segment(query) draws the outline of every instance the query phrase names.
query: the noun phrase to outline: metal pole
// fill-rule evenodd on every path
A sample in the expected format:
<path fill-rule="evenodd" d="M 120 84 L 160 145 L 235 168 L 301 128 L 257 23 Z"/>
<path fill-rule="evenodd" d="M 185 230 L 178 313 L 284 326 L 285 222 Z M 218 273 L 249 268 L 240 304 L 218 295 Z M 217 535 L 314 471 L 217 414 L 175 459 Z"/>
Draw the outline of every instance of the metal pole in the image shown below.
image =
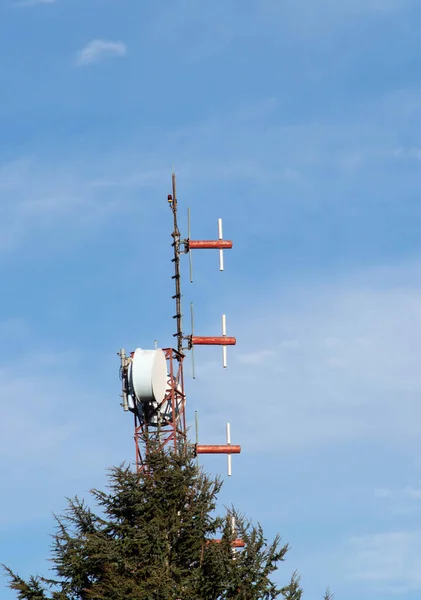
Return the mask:
<path fill-rule="evenodd" d="M 231 454 L 227 454 L 227 472 L 228 476 L 232 476 L 232 458 Z M 230 423 L 226 423 L 226 437 L 227 445 L 231 445 L 231 436 Z"/>
<path fill-rule="evenodd" d="M 199 438 L 198 419 L 198 411 L 195 411 L 195 426 L 196 444 L 196 448 L 199 442 Z M 198 454 L 196 458 L 197 463 L 197 467 L 199 467 L 199 459 Z"/>
<path fill-rule="evenodd" d="M 218 236 L 219 240 L 223 240 L 222 225 L 222 220 L 220 217 L 218 220 Z M 224 269 L 223 249 L 220 249 L 219 251 L 220 267 L 220 271 L 223 271 Z"/>
<path fill-rule="evenodd" d="M 173 223 L 174 227 L 172 235 L 173 239 L 174 257 L 173 259 L 175 272 L 173 278 L 175 281 L 175 294 L 173 298 L 176 302 L 176 313 L 174 316 L 177 326 L 177 332 L 173 335 L 178 339 L 177 348 L 178 352 L 182 354 L 183 339 L 182 326 L 181 297 L 180 265 L 180 234 L 177 221 L 177 208 L 176 185 L 176 176 L 174 172 L 172 175 L 172 199 Z"/>

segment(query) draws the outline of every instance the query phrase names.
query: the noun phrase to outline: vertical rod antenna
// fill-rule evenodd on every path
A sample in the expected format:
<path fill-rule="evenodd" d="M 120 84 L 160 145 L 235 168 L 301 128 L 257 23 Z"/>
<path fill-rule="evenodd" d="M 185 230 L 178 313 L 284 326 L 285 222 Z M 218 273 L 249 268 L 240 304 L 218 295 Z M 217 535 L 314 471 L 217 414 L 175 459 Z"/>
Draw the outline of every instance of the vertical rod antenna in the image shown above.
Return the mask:
<path fill-rule="evenodd" d="M 224 264 L 223 249 L 220 249 L 219 252 L 220 271 L 224 271 Z M 223 240 L 222 224 L 222 220 L 220 217 L 218 220 L 218 234 L 219 240 Z"/>
<path fill-rule="evenodd" d="M 126 387 L 126 379 L 124 374 L 124 370 L 126 366 L 126 356 L 125 349 L 123 348 L 119 351 L 121 369 L 122 379 L 122 395 L 121 393 L 123 410 L 127 412 L 129 410 L 128 401 L 128 395 Z"/>
<path fill-rule="evenodd" d="M 173 259 L 174 265 L 175 294 L 176 308 L 176 315 L 175 315 L 177 327 L 177 333 L 173 336 L 178 338 L 177 348 L 178 352 L 182 355 L 183 347 L 182 319 L 181 302 L 181 292 L 180 269 L 180 234 L 177 219 L 177 207 L 176 184 L 176 176 L 174 171 L 172 174 L 172 201 L 171 206 L 173 214 L 173 221 L 174 227 L 172 235 L 173 239 L 174 257 Z"/>
<path fill-rule="evenodd" d="M 190 247 L 188 251 L 189 259 L 189 269 L 190 283 L 193 283 L 193 274 L 192 257 L 192 253 L 190 249 Z M 189 243 L 191 236 L 191 212 L 189 207 L 187 212 L 188 228 L 188 243 Z"/>
<path fill-rule="evenodd" d="M 232 476 L 232 456 L 229 452 L 227 455 L 227 468 L 228 476 Z M 231 445 L 231 436 L 230 423 L 226 423 L 226 439 L 227 445 Z"/>
<path fill-rule="evenodd" d="M 235 539 L 237 537 L 236 528 L 236 523 L 235 516 L 233 515 L 231 515 L 231 534 L 233 539 Z M 233 558 L 235 558 L 236 554 L 236 550 L 234 547 L 232 548 Z"/>
<path fill-rule="evenodd" d="M 190 304 L 191 328 L 191 332 L 192 338 L 194 335 L 194 307 L 192 301 Z M 194 379 L 196 378 L 195 371 L 195 360 L 194 347 L 192 344 L 191 350 L 192 370 L 192 378 Z"/>
<path fill-rule="evenodd" d="M 223 364 L 223 368 L 227 368 L 227 349 L 226 345 L 223 345 L 222 348 Z M 226 316 L 224 313 L 222 316 L 222 334 L 225 338 L 226 334 Z"/>
<path fill-rule="evenodd" d="M 198 411 L 195 411 L 195 428 L 196 446 L 199 442 L 199 434 L 198 415 Z M 199 457 L 197 454 L 197 466 L 199 466 Z"/>

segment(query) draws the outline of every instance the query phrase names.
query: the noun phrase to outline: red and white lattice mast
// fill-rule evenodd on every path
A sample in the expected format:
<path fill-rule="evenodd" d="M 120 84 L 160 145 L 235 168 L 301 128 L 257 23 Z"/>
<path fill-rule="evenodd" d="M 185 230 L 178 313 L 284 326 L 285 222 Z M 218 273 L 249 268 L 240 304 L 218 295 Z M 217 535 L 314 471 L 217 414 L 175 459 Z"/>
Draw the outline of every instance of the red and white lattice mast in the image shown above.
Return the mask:
<path fill-rule="evenodd" d="M 218 240 L 191 240 L 190 235 L 190 212 L 189 214 L 188 238 L 182 239 L 178 226 L 176 183 L 176 178 L 173 172 L 172 179 L 172 194 L 168 196 L 168 202 L 173 214 L 173 226 L 172 239 L 175 293 L 172 297 L 175 301 L 176 313 L 173 318 L 176 322 L 176 332 L 173 337 L 177 340 L 176 348 L 145 350 L 138 348 L 127 356 L 124 349 L 120 350 L 120 372 L 122 383 L 122 405 L 125 411 L 131 411 L 134 416 L 134 434 L 136 457 L 136 467 L 138 471 L 148 470 L 147 440 L 153 437 L 159 441 L 161 448 L 168 447 L 177 453 L 188 443 L 186 429 L 186 397 L 184 383 L 183 366 L 185 352 L 201 345 L 221 346 L 223 353 L 223 367 L 227 366 L 227 346 L 236 344 L 236 339 L 226 335 L 226 316 L 222 315 L 222 336 L 196 336 L 193 331 L 193 314 L 192 318 L 192 334 L 184 335 L 182 323 L 180 258 L 187 253 L 190 259 L 190 280 L 192 280 L 191 271 L 191 251 L 202 249 L 219 249 L 220 271 L 224 270 L 223 251 L 232 248 L 232 242 L 222 238 L 222 220 L 218 219 Z M 231 455 L 240 453 L 240 446 L 231 444 L 230 426 L 227 422 L 227 439 L 224 445 L 203 445 L 195 442 L 195 454 L 226 454 L 228 458 L 228 475 L 231 475 Z M 194 371 L 194 354 L 192 357 Z"/>

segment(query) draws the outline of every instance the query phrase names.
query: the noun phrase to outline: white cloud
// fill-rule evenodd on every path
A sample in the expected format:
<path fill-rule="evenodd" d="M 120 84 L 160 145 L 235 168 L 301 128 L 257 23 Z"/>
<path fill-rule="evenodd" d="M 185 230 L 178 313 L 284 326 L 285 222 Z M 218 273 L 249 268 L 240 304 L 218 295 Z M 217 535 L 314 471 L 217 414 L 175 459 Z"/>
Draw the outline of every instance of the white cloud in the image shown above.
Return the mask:
<path fill-rule="evenodd" d="M 56 0 L 22 0 L 20 1 L 15 3 L 15 6 L 24 7 L 32 7 L 38 5 L 52 4 L 56 2 Z"/>
<path fill-rule="evenodd" d="M 87 44 L 79 53 L 77 63 L 81 66 L 85 66 L 96 63 L 104 59 L 114 57 L 122 57 L 126 55 L 127 51 L 127 47 L 123 42 L 119 41 L 118 42 L 96 39 Z"/>
<path fill-rule="evenodd" d="M 419 280 L 419 265 L 401 269 L 381 269 L 329 285 L 313 285 L 273 295 L 272 307 L 249 295 L 242 308 L 243 314 L 253 314 L 253 320 L 237 318 L 234 305 L 227 313 L 231 315 L 231 327 L 241 344 L 230 353 L 229 377 L 212 368 L 202 374 L 200 362 L 196 366 L 199 390 L 204 406 L 213 406 L 206 416 L 210 433 L 224 417 L 231 420 L 242 433 L 249 449 L 264 451 L 272 447 L 327 445 L 352 440 L 399 442 L 409 443 L 419 437 L 421 378 L 419 362 L 421 331 L 421 289 L 412 283 Z M 256 398 L 261 404 L 261 418 L 256 418 Z M 292 347 L 284 343 L 283 338 L 296 341 Z M 225 393 L 220 395 L 221 386 Z"/>
<path fill-rule="evenodd" d="M 371 16 L 387 18 L 405 10 L 412 4 L 413 0 L 317 0 L 253 0 L 241 3 L 241 11 L 238 2 L 200 4 L 191 0 L 181 0 L 175 4 L 171 3 L 159 13 L 147 31 L 154 41 L 165 38 L 166 43 L 173 43 L 175 52 L 177 40 L 188 32 L 192 32 L 189 36 L 189 47 L 193 49 L 184 60 L 197 61 L 225 51 L 233 40 L 248 34 L 268 36 L 282 32 L 285 37 L 293 37 L 305 35 L 305 42 L 315 38 L 320 38 L 327 33 L 337 33 L 345 27 L 352 28 L 360 20 Z"/>
<path fill-rule="evenodd" d="M 118 414 L 118 400 L 114 402 L 114 390 L 109 390 L 110 408 L 99 409 L 104 396 L 93 389 L 93 381 L 78 378 L 78 357 L 68 352 L 44 352 L 39 347 L 33 354 L 22 353 L 15 361 L 0 362 L 0 396 L 2 403 L 0 426 L 0 469 L 5 479 L 9 482 L 2 494 L 3 512 L 0 516 L 0 528 L 15 521 L 19 522 L 42 516 L 49 516 L 50 511 L 62 505 L 64 495 L 73 495 L 82 483 L 103 480 L 105 469 L 117 459 L 130 458 L 131 443 L 122 444 L 118 432 L 119 426 L 125 427 L 124 419 L 120 420 L 116 428 L 114 414 Z M 6 338 L 3 332 L 12 326 L 6 322 L 5 327 L 0 326 L 0 343 L 4 345 Z M 28 504 L 28 489 L 35 487 L 37 491 Z M 109 432 L 99 436 L 95 434 L 97 428 Z M 36 347 L 36 340 L 31 345 Z M 120 451 L 119 445 L 125 449 Z"/>
<path fill-rule="evenodd" d="M 412 487 L 413 486 L 406 486 L 402 491 L 403 495 L 408 498 L 415 500 L 421 500 L 421 489 Z"/>
<path fill-rule="evenodd" d="M 379 488 L 375 489 L 374 494 L 375 498 L 380 499 L 390 498 L 393 497 L 393 491 L 387 488 Z"/>
<path fill-rule="evenodd" d="M 374 496 L 379 502 L 378 507 L 387 511 L 387 514 L 392 514 L 396 518 L 397 515 L 418 515 L 421 509 L 421 488 L 419 486 L 407 485 L 401 488 L 378 488 L 374 490 Z"/>
<path fill-rule="evenodd" d="M 64 165 L 57 161 L 46 162 L 32 158 L 23 158 L 7 163 L 0 164 L 0 206 L 2 210 L 2 221 L 0 225 L 0 253 L 16 250 L 29 235 L 51 232 L 53 236 L 59 225 L 61 232 L 60 240 L 65 240 L 67 233 L 77 227 L 82 236 L 86 232 L 90 235 L 117 211 L 126 210 L 130 205 L 129 199 L 132 191 L 140 188 L 156 186 L 163 176 L 163 171 L 154 170 L 139 172 L 134 176 L 125 172 L 125 165 L 120 169 L 113 166 L 105 158 L 98 172 L 95 164 L 89 164 L 89 177 L 85 175 L 87 168 L 83 161 Z M 126 200 L 122 206 L 121 197 Z M 106 173 L 106 178 L 101 177 Z"/>
<path fill-rule="evenodd" d="M 260 365 L 264 363 L 267 364 L 271 359 L 274 355 L 271 350 L 259 350 L 255 352 L 245 353 L 241 353 L 237 355 L 237 359 L 238 363 L 246 365 Z"/>
<path fill-rule="evenodd" d="M 310 0 L 286 0 L 281 3 L 276 0 L 259 0 L 259 7 L 262 14 L 268 17 L 281 19 L 281 17 L 288 20 L 288 24 L 298 26 L 303 30 L 307 30 L 311 25 L 319 27 L 313 34 L 320 34 L 326 27 L 343 22 L 349 17 L 355 17 L 367 15 L 371 13 L 388 15 L 406 10 L 412 4 L 413 0 L 343 0 L 339 3 L 335 0 L 320 0 L 316 4 Z M 352 26 L 352 22 L 347 24 Z"/>
<path fill-rule="evenodd" d="M 55 168 L 32 159 L 22 159 L 0 165 L 0 205 L 3 211 L 4 219 L 0 227 L 1 237 L 0 250 L 11 250 L 16 248 L 30 231 L 53 229 L 57 223 L 66 220 L 68 224 L 79 221 L 83 224 L 82 212 L 87 211 L 89 221 L 96 212 L 96 219 L 103 210 L 107 210 L 107 202 L 98 203 L 96 194 L 76 170 L 68 167 L 64 168 L 56 164 Z M 9 202 L 12 195 L 14 202 Z"/>
<path fill-rule="evenodd" d="M 397 531 L 393 532 L 380 533 L 358 536 L 351 538 L 348 545 L 348 565 L 354 579 L 362 580 L 379 591 L 390 592 L 398 592 L 402 594 L 421 589 L 421 531 Z"/>
<path fill-rule="evenodd" d="M 334 0 L 322 0 L 321 4 L 326 10 L 342 12 L 346 14 L 359 14 L 369 12 L 394 12 L 398 10 L 403 10 L 408 4 L 408 0 L 354 0 L 348 1 L 344 0 L 343 2 L 339 3 Z"/>

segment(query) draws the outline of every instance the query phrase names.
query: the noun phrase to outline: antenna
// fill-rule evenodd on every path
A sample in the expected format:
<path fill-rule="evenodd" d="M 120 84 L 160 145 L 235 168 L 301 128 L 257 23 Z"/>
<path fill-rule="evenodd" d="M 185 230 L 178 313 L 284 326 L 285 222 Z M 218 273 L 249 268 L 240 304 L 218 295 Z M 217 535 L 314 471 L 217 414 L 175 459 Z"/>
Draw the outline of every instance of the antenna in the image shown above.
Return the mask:
<path fill-rule="evenodd" d="M 194 336 L 194 306 L 192 302 L 190 304 L 191 332 L 192 332 L 188 339 L 189 346 L 187 347 L 191 350 L 192 362 L 192 378 L 196 379 L 195 368 L 195 360 L 194 345 L 222 345 L 222 362 L 223 368 L 227 368 L 227 345 L 236 345 L 236 338 L 228 337 L 226 333 L 226 314 L 222 315 L 222 337 L 200 336 Z"/>
<path fill-rule="evenodd" d="M 223 364 L 223 368 L 227 368 L 227 350 L 226 345 L 223 345 L 222 348 Z M 226 338 L 226 316 L 224 313 L 222 316 L 222 336 Z"/>
<path fill-rule="evenodd" d="M 195 428 L 196 446 L 197 446 L 199 442 L 199 432 L 198 415 L 198 411 L 195 411 Z M 197 454 L 197 466 L 199 466 L 199 458 Z"/>
<path fill-rule="evenodd" d="M 174 264 L 174 274 L 172 278 L 175 282 L 175 293 L 172 298 L 176 300 L 176 314 L 172 317 L 176 320 L 177 330 L 173 337 L 177 337 L 177 348 L 179 353 L 182 354 L 183 348 L 182 318 L 181 303 L 180 260 L 180 233 L 177 220 L 177 207 L 176 184 L 176 176 L 173 171 L 172 178 L 172 195 L 168 195 L 168 201 L 173 213 L 173 230 L 172 234 L 173 240 L 172 244 L 174 256 L 172 260 Z"/>
<path fill-rule="evenodd" d="M 221 247 L 219 250 L 220 267 L 220 271 L 224 271 L 224 263 L 223 250 Z M 220 217 L 218 220 L 218 236 L 219 240 L 223 240 L 222 225 L 222 220 Z"/>
<path fill-rule="evenodd" d="M 227 454 L 227 472 L 228 476 L 232 476 L 232 458 L 231 453 Z M 231 434 L 230 423 L 227 422 L 226 427 L 226 442 L 229 447 L 231 444 Z"/>
<path fill-rule="evenodd" d="M 228 476 L 232 476 L 232 468 L 231 455 L 241 453 L 241 446 L 231 444 L 231 438 L 230 425 L 231 424 L 227 423 L 226 430 L 226 437 L 227 441 L 226 444 L 212 445 L 204 445 L 196 443 L 195 450 L 196 456 L 200 454 L 227 454 L 228 468 Z"/>
<path fill-rule="evenodd" d="M 227 336 L 226 331 L 226 316 L 224 313 L 222 316 L 222 336 L 196 336 L 192 328 L 192 333 L 188 339 L 188 349 L 191 349 L 194 353 L 194 345 L 209 345 L 222 346 L 222 360 L 223 368 L 227 368 L 227 346 L 236 345 L 236 338 Z"/>
<path fill-rule="evenodd" d="M 196 444 L 198 444 L 199 440 L 199 436 L 198 419 L 198 412 L 196 409 L 195 414 L 195 430 Z"/>
<path fill-rule="evenodd" d="M 191 250 L 196 249 L 219 249 L 219 255 L 220 271 L 224 271 L 224 260 L 223 249 L 232 249 L 233 245 L 232 241 L 223 239 L 222 219 L 218 218 L 218 240 L 192 240 L 190 228 L 191 220 L 190 209 L 188 209 L 188 236 L 186 240 L 184 240 L 184 251 L 189 254 L 190 266 L 190 279 L 192 282 L 192 277 L 191 270 L 192 266 L 191 257 Z"/>
<path fill-rule="evenodd" d="M 188 251 L 189 261 L 189 269 L 190 283 L 193 283 L 193 275 L 192 268 L 193 270 L 192 263 L 192 254 L 190 249 L 190 247 Z M 191 212 L 189 207 L 188 209 L 187 215 L 188 225 L 188 240 L 190 239 L 191 235 Z"/>
<path fill-rule="evenodd" d="M 191 325 L 192 337 L 194 334 L 194 310 L 193 301 L 192 303 L 191 301 L 190 306 Z M 195 361 L 194 348 L 192 345 L 191 349 L 192 367 L 192 378 L 195 379 Z"/>
<path fill-rule="evenodd" d="M 123 376 L 123 374 L 127 364 L 127 359 L 124 347 L 122 348 L 118 354 L 120 357 L 120 375 L 122 382 L 122 394 L 121 392 L 123 410 L 126 412 L 129 410 L 128 401 L 128 393 L 125 379 Z"/>
<path fill-rule="evenodd" d="M 172 193 L 167 196 L 169 207 L 172 213 L 173 229 L 171 234 L 173 255 L 172 260 L 174 270 L 172 278 L 176 290 L 172 297 L 175 302 L 175 313 L 173 317 L 177 326 L 173 336 L 177 341 L 176 348 L 159 349 L 157 340 L 154 344 L 154 350 L 143 350 L 139 347 L 127 357 L 123 349 L 119 352 L 122 383 L 122 404 L 125 411 L 130 411 L 134 414 L 135 422 L 136 465 L 138 470 L 148 469 L 146 437 L 154 436 L 160 443 L 161 449 L 172 443 L 174 453 L 178 453 L 184 447 L 187 439 L 183 366 L 186 350 L 192 350 L 192 374 L 195 379 L 195 360 L 194 349 L 195 345 L 222 346 L 222 367 L 227 368 L 227 346 L 236 344 L 236 338 L 227 336 L 226 315 L 222 315 L 222 336 L 199 336 L 195 335 L 194 306 L 190 302 L 191 335 L 184 335 L 183 327 L 180 258 L 182 254 L 189 254 L 190 281 L 193 281 L 192 268 L 192 249 L 219 249 L 219 270 L 224 271 L 224 259 L 223 250 L 231 249 L 233 245 L 232 241 L 223 239 L 222 219 L 218 219 L 218 240 L 191 240 L 191 210 L 187 211 L 188 238 L 182 240 L 178 224 L 178 205 L 176 175 L 172 172 Z M 227 427 L 227 443 L 220 445 L 206 445 L 198 443 L 198 417 L 196 411 L 196 442 L 194 446 L 196 457 L 200 454 L 226 454 L 228 463 L 228 476 L 232 473 L 232 454 L 241 453 L 241 446 L 232 444 L 229 423 Z"/>

